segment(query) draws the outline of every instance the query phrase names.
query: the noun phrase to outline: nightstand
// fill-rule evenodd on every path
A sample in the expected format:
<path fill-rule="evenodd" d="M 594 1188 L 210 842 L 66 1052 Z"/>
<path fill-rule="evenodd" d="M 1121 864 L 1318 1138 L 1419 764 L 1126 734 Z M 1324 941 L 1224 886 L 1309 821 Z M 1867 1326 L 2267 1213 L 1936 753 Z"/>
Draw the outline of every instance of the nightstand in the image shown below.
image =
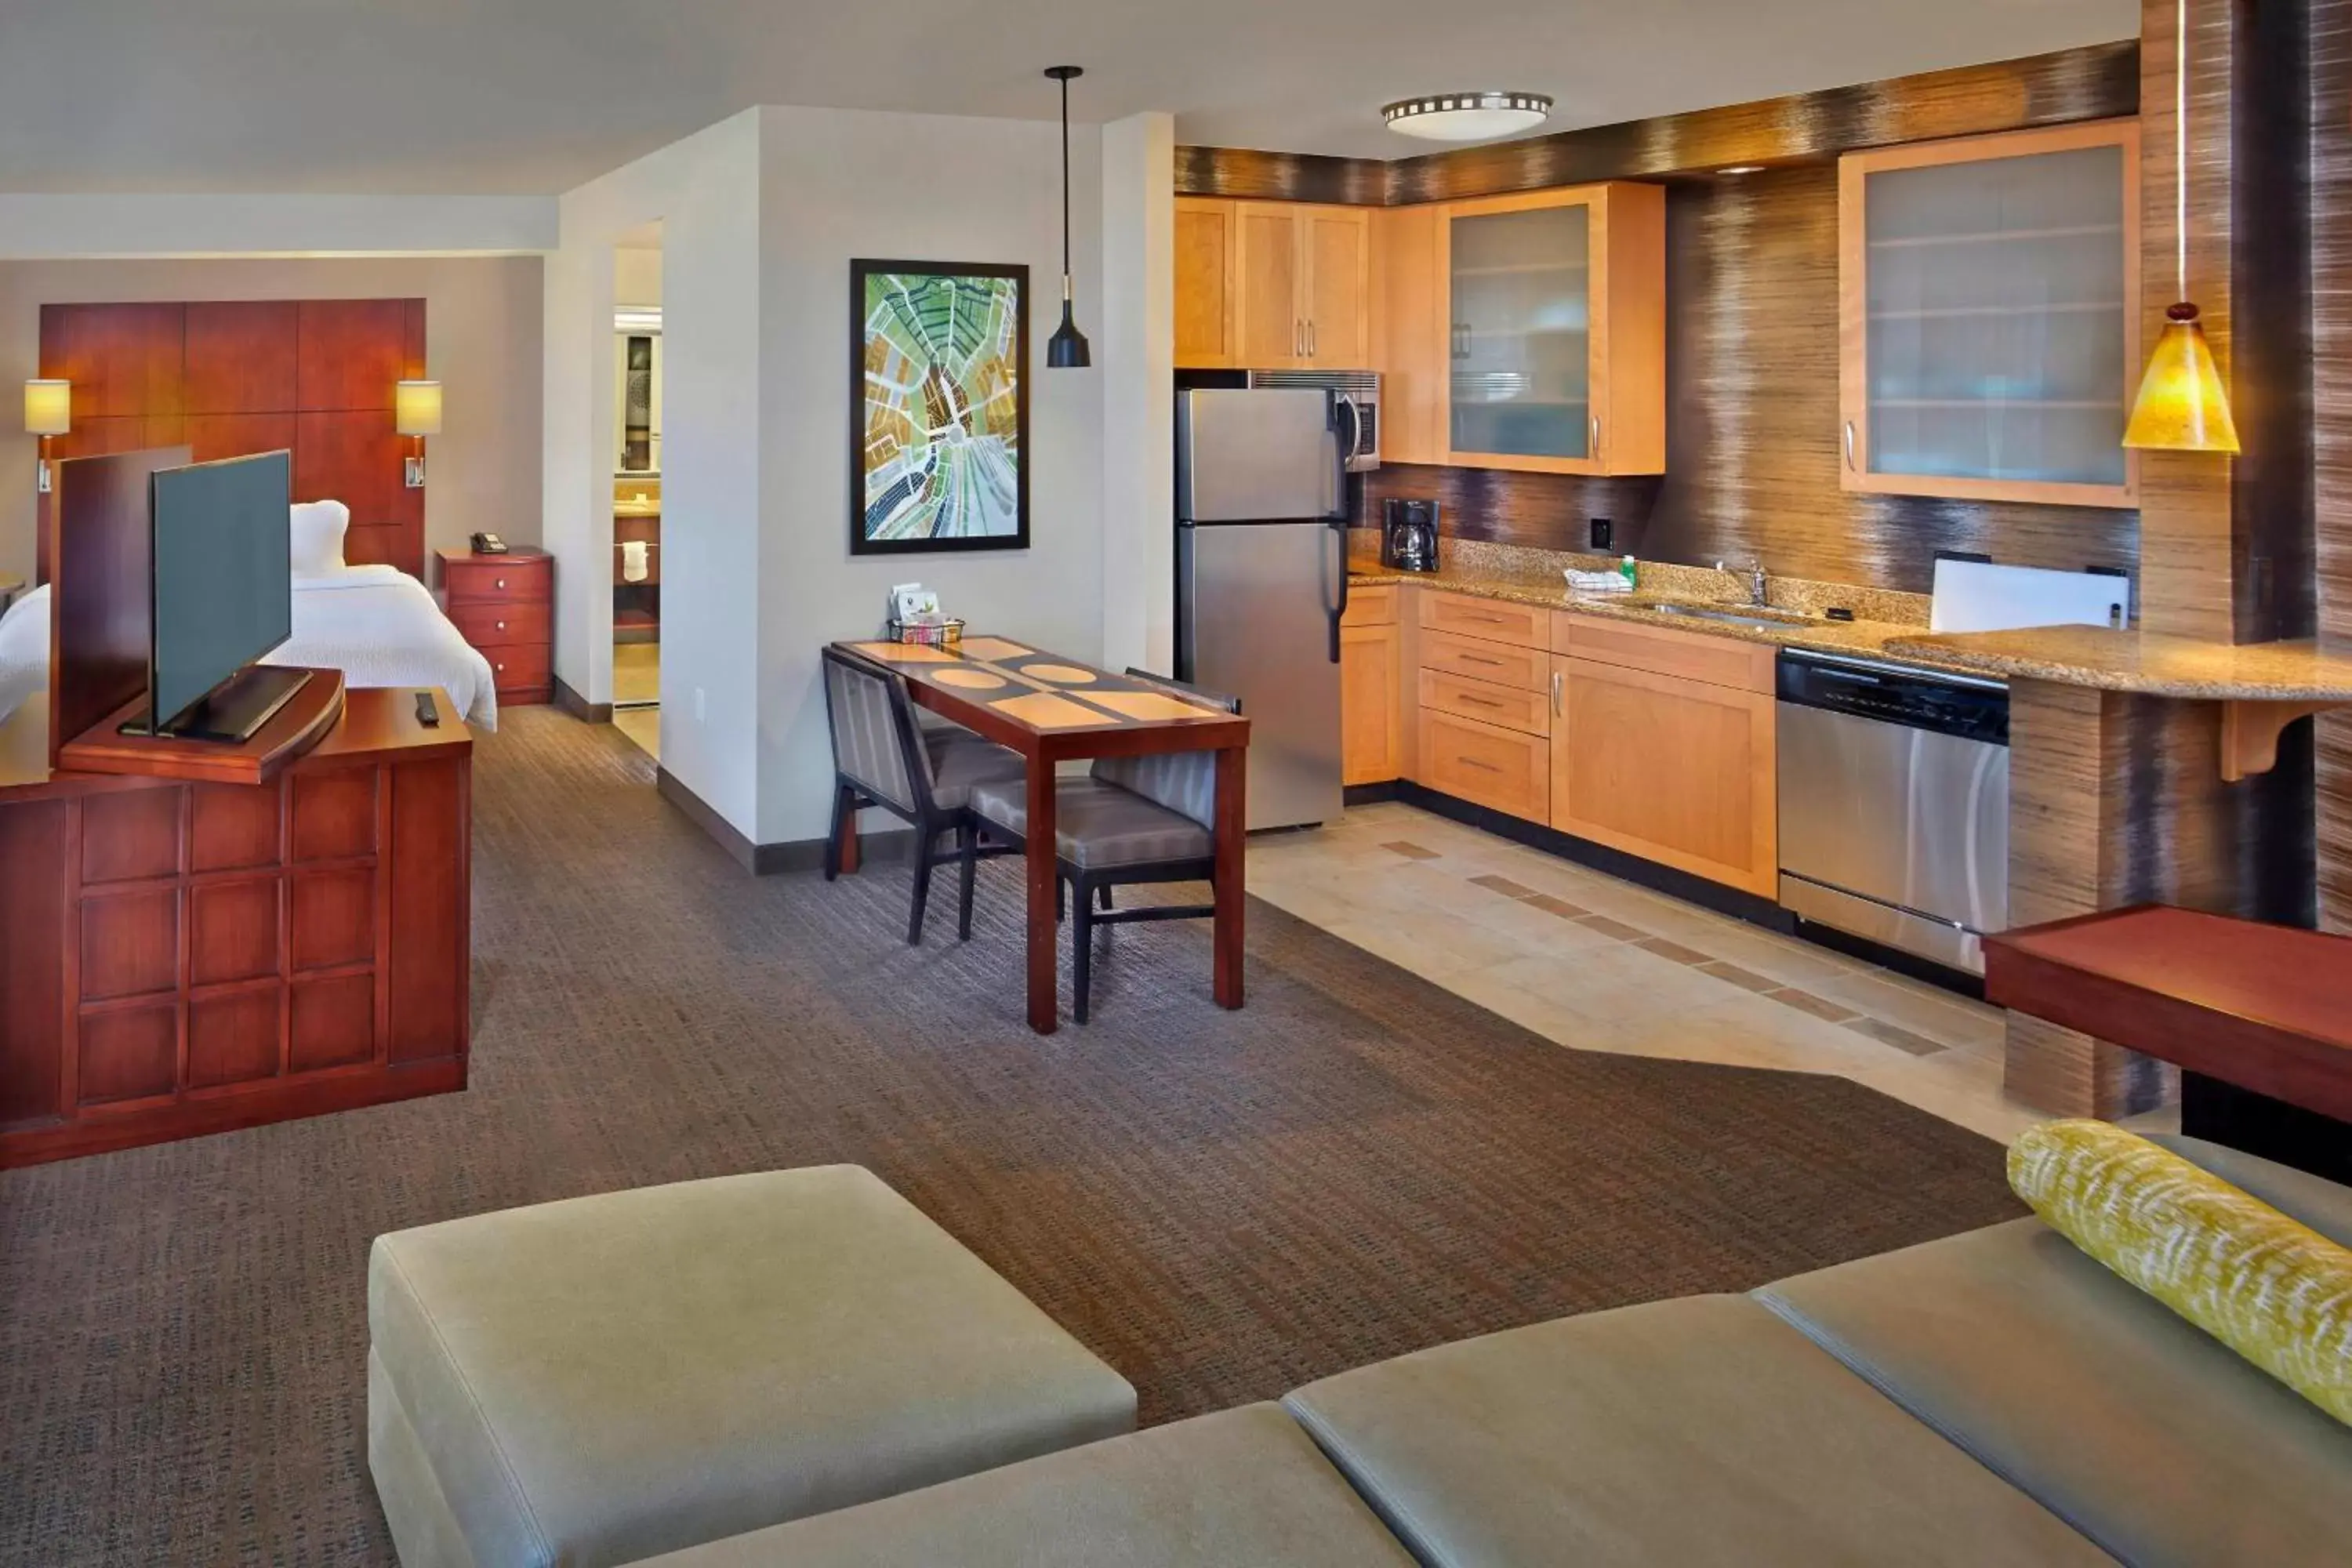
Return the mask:
<path fill-rule="evenodd" d="M 459 631 L 492 665 L 498 699 L 502 705 L 546 703 L 552 695 L 551 642 L 553 557 L 537 547 L 517 546 L 506 554 L 478 554 L 465 549 L 437 550 L 447 616 Z"/>

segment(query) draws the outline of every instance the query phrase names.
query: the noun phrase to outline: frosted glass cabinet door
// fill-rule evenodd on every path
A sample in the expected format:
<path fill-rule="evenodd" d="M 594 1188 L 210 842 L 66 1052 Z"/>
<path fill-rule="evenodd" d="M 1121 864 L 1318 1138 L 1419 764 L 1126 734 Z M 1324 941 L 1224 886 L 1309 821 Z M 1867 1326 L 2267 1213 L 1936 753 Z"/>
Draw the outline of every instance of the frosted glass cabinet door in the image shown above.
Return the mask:
<path fill-rule="evenodd" d="M 1842 163 L 1843 471 L 1847 489 L 2116 506 L 2135 504 L 2135 468 L 2120 442 L 2138 374 L 2137 139 L 2135 123 L 2104 123 L 1850 154 Z"/>
<path fill-rule="evenodd" d="M 1449 293 L 1451 304 L 1450 440 L 1454 452 L 1584 461 L 1593 458 L 1592 316 L 1593 281 L 1592 214 L 1587 202 L 1576 200 L 1524 210 L 1449 216 Z"/>

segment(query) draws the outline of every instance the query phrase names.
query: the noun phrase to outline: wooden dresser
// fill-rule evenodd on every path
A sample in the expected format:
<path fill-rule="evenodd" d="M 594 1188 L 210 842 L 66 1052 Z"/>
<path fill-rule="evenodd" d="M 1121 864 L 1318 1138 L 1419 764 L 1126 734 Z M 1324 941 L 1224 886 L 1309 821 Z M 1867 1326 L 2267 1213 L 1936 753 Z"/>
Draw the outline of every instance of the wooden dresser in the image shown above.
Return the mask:
<path fill-rule="evenodd" d="M 336 729 L 280 775 L 259 786 L 50 770 L 46 710 L 32 703 L 0 728 L 0 1169 L 463 1089 L 469 1034 L 470 731 L 449 713 L 435 730 L 416 723 L 413 690 L 351 690 Z"/>
<path fill-rule="evenodd" d="M 493 667 L 498 699 L 502 705 L 546 703 L 552 696 L 552 556 L 537 547 L 517 546 L 505 555 L 483 555 L 461 549 L 437 550 L 448 616 L 467 640 L 488 658 Z"/>

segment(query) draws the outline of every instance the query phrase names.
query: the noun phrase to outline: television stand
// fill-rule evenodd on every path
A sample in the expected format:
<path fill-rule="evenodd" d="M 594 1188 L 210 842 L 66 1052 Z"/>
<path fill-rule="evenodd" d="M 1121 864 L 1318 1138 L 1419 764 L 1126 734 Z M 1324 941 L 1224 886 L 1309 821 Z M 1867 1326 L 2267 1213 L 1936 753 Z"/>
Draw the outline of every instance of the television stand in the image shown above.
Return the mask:
<path fill-rule="evenodd" d="M 297 668 L 253 665 L 229 679 L 169 724 L 157 724 L 152 718 L 131 721 L 121 728 L 125 735 L 165 738 L 238 746 L 248 741 L 302 689 L 310 679 L 310 671 Z"/>
<path fill-rule="evenodd" d="M 142 694 L 58 749 L 58 768 L 73 772 L 140 775 L 228 784 L 266 784 L 320 743 L 344 717 L 346 683 L 341 670 L 286 668 L 282 673 L 297 678 L 291 690 L 247 739 L 237 742 L 190 739 L 179 734 L 154 735 L 144 731 L 149 701 Z"/>

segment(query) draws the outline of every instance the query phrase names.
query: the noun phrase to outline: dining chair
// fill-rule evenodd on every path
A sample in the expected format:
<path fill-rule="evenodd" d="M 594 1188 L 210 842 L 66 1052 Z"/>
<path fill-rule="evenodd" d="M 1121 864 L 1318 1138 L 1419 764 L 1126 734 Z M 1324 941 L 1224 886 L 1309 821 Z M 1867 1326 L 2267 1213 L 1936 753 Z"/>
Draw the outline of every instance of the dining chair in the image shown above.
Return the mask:
<path fill-rule="evenodd" d="M 1112 888 L 1138 885 L 1215 880 L 1216 752 L 1202 750 L 1138 756 L 1098 758 L 1086 779 L 1058 779 L 1055 788 L 1057 896 L 1066 888 L 1073 939 L 1074 1017 L 1081 1025 L 1089 1019 L 1093 936 L 1097 926 L 1214 917 L 1214 904 L 1110 907 Z M 1026 844 L 1027 802 L 1024 780 L 983 782 L 971 792 L 971 810 L 990 834 L 1020 847 Z M 1183 698 L 1238 714 L 1240 700 L 1130 668 L 1127 675 Z"/>
<path fill-rule="evenodd" d="M 907 940 L 911 946 L 921 942 L 932 870 L 940 858 L 940 839 L 953 834 L 959 868 L 958 939 L 969 941 L 980 830 L 970 802 L 977 785 L 1008 779 L 1016 791 L 1023 787 L 1027 764 L 1022 755 L 959 726 L 926 727 L 898 673 L 837 648 L 828 647 L 823 652 L 827 712 L 836 773 L 834 808 L 824 857 L 824 878 L 830 882 L 840 875 L 842 839 L 858 810 L 877 805 L 912 824 L 917 839 L 912 904 Z"/>

